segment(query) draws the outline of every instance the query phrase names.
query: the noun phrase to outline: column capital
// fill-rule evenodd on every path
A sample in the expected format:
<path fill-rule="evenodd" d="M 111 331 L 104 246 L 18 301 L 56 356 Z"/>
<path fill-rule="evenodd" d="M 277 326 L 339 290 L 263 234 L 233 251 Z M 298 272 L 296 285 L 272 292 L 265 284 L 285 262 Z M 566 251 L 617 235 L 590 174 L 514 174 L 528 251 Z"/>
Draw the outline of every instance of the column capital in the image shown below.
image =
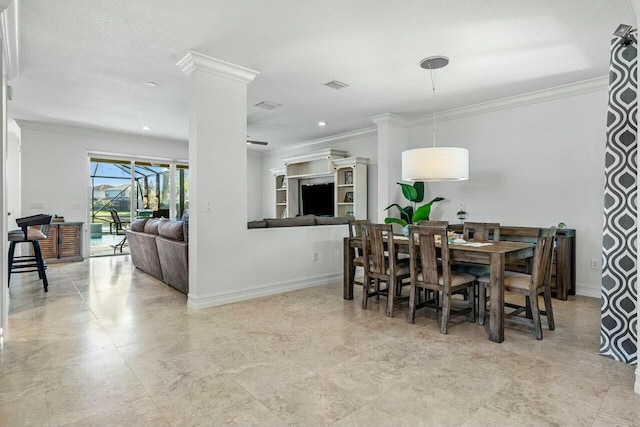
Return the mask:
<path fill-rule="evenodd" d="M 394 113 L 385 113 L 370 117 L 370 118 L 377 126 L 384 125 L 392 125 L 404 128 L 409 128 L 411 125 L 411 120 Z"/>
<path fill-rule="evenodd" d="M 253 70 L 214 58 L 195 51 L 191 50 L 180 60 L 176 63 L 188 77 L 195 71 L 199 71 L 234 81 L 246 84 L 250 83 L 260 72 Z"/>

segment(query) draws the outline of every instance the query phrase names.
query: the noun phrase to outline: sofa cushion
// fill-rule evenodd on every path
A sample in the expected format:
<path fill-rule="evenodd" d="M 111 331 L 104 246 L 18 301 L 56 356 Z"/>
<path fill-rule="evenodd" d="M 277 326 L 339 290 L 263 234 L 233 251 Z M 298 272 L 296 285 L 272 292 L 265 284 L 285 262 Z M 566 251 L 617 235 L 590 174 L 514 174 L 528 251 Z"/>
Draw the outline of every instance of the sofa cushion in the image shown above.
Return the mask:
<path fill-rule="evenodd" d="M 252 221 L 248 222 L 248 229 L 261 228 L 266 228 L 267 226 L 267 222 L 264 220 L 260 220 L 258 221 Z"/>
<path fill-rule="evenodd" d="M 280 219 L 268 219 L 268 218 L 264 220 L 269 228 L 276 227 L 289 227 L 306 226 L 315 225 L 315 215 L 306 215 L 302 216 Z"/>
<path fill-rule="evenodd" d="M 140 232 L 144 232 L 145 225 L 148 220 L 148 218 L 139 218 L 141 219 L 137 219 L 132 222 L 130 227 L 131 231 Z"/>
<path fill-rule="evenodd" d="M 167 221 L 169 220 L 165 219 L 159 219 L 151 218 L 153 219 L 148 219 L 144 226 L 144 233 L 158 235 L 158 227 L 160 223 L 160 222 Z"/>
<path fill-rule="evenodd" d="M 158 234 L 169 239 L 181 241 L 184 241 L 184 230 L 182 221 L 173 221 L 169 220 L 158 223 Z"/>
<path fill-rule="evenodd" d="M 349 222 L 349 218 L 347 217 L 325 217 L 317 216 L 316 219 L 316 225 L 329 225 L 348 224 Z"/>

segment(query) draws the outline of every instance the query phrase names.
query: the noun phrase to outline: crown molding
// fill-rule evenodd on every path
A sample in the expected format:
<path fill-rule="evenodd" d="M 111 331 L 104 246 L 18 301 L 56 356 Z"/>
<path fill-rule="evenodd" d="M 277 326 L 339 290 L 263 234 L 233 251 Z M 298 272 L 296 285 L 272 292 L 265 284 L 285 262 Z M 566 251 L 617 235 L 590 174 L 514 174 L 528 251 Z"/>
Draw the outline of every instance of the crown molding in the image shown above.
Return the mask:
<path fill-rule="evenodd" d="M 385 113 L 376 115 L 369 118 L 378 126 L 383 125 L 392 125 L 405 128 L 409 128 L 412 127 L 412 123 L 413 121 L 402 116 L 394 113 Z"/>
<path fill-rule="evenodd" d="M 0 4 L 0 29 L 2 37 L 2 42 L 4 50 L 4 55 L 6 62 L 6 70 L 7 80 L 10 80 L 18 76 L 20 70 L 19 41 L 19 8 L 17 0 L 3 0 Z"/>
<path fill-rule="evenodd" d="M 246 84 L 250 83 L 260 72 L 253 70 L 211 57 L 195 51 L 190 50 L 183 58 L 177 62 L 177 66 L 180 67 L 183 72 L 189 76 L 195 71 L 199 71 L 230 80 Z"/>
<path fill-rule="evenodd" d="M 17 119 L 13 119 L 21 130 L 25 129 L 78 135 L 82 136 L 101 137 L 110 136 L 122 138 L 132 138 L 151 141 L 163 141 L 187 144 L 189 141 L 169 138 L 162 138 L 150 136 L 96 128 L 90 128 L 64 124 L 59 124 L 27 120 Z"/>
<path fill-rule="evenodd" d="M 451 120 L 513 108 L 534 104 L 538 103 L 602 90 L 608 88 L 608 76 L 603 76 L 597 78 L 532 92 L 473 105 L 450 110 L 444 111 L 436 115 L 436 120 L 441 122 Z M 410 120 L 412 127 L 431 125 L 433 121 L 433 115 L 429 114 Z"/>
<path fill-rule="evenodd" d="M 342 133 L 330 136 L 306 141 L 278 148 L 273 150 L 272 153 L 284 153 L 303 148 L 313 148 L 314 146 L 340 142 L 343 142 L 377 134 L 377 127 L 370 127 Z"/>

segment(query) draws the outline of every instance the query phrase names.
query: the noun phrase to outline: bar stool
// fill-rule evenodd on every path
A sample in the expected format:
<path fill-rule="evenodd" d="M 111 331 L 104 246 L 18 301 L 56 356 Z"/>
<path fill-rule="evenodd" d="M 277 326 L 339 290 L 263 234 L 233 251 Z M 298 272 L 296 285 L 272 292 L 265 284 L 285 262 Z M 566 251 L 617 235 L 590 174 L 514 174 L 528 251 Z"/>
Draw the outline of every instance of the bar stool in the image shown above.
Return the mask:
<path fill-rule="evenodd" d="M 52 215 L 41 214 L 32 216 L 16 219 L 16 224 L 22 228 L 19 230 L 13 230 L 8 233 L 8 240 L 10 243 L 8 257 L 8 284 L 10 284 L 11 274 L 14 273 L 38 272 L 39 278 L 43 281 L 44 291 L 48 292 L 48 283 L 45 270 L 46 266 L 42 256 L 39 240 L 43 240 L 47 238 L 48 228 L 53 219 Z M 31 243 L 33 248 L 33 255 L 14 256 L 17 243 Z M 40 226 L 40 229 L 28 229 L 35 226 Z"/>

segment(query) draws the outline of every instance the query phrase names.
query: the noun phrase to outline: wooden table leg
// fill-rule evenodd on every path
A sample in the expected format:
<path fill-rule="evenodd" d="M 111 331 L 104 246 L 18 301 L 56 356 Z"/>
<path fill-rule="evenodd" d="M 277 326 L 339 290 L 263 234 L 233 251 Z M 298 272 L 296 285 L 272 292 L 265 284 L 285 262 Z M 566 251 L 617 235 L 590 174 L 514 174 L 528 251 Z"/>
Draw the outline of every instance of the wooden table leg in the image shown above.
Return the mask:
<path fill-rule="evenodd" d="M 490 321 L 489 325 L 490 331 L 490 340 L 496 342 L 500 343 L 504 341 L 504 286 L 503 286 L 505 266 L 505 258 L 504 254 L 492 253 L 490 267 L 491 300 L 490 305 Z"/>
<path fill-rule="evenodd" d="M 346 300 L 353 300 L 353 277 L 355 273 L 355 267 L 353 264 L 353 260 L 355 257 L 355 252 L 354 248 L 351 248 L 349 238 L 344 238 L 343 241 L 343 298 Z"/>

